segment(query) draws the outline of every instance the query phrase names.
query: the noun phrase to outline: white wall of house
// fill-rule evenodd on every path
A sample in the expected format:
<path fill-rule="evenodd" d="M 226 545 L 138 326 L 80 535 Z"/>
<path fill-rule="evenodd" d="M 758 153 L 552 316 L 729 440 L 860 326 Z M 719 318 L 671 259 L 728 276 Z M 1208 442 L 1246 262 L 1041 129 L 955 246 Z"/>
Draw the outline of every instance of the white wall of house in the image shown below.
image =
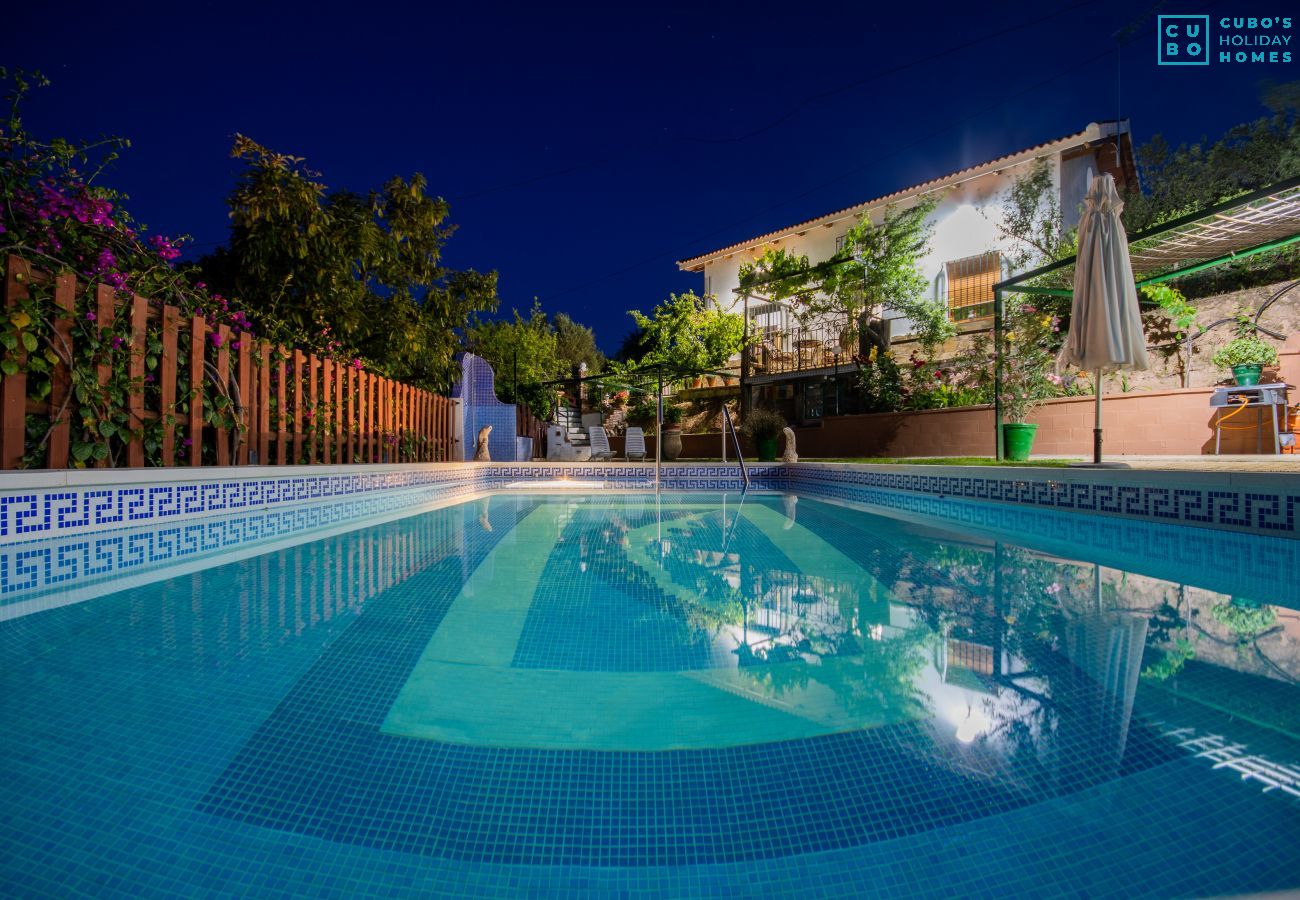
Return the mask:
<path fill-rule="evenodd" d="M 833 214 L 747 244 L 681 263 L 683 268 L 703 273 L 702 292 L 713 297 L 719 308 L 740 313 L 743 302 L 738 292 L 740 268 L 770 250 L 783 249 L 796 255 L 806 255 L 813 265 L 827 260 L 838 250 L 838 242 L 865 212 L 879 223 L 890 204 L 906 209 L 928 194 L 940 199 L 928 222 L 933 226 L 930 251 L 919 266 L 940 300 L 944 285 L 938 280 L 947 263 L 991 251 L 1006 254 L 1010 249 L 1001 238 L 997 226 L 1002 221 L 1004 198 L 1016 180 L 1026 175 L 1040 158 L 1051 164 L 1055 195 L 1061 206 L 1067 228 L 1077 223 L 1079 205 L 1089 180 L 1098 170 L 1094 154 L 1083 150 L 1085 145 L 1113 133 L 1113 126 L 1093 125 L 1077 136 L 968 170 L 966 175 L 959 174 L 928 183 L 919 190 Z M 885 316 L 894 320 L 892 330 L 895 338 L 910 333 L 910 324 L 886 311 Z"/>

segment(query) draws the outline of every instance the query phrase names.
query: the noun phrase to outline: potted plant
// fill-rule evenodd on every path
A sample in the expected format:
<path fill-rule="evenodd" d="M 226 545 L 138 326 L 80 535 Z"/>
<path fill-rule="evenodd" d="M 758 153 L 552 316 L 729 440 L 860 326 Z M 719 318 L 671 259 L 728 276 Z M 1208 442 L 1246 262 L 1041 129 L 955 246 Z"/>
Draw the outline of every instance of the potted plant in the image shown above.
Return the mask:
<path fill-rule="evenodd" d="M 1059 394 L 1059 379 L 1053 379 L 1055 360 L 1054 344 L 1060 343 L 1054 318 L 1028 302 L 1008 310 L 1006 318 L 1008 329 L 1004 336 L 1002 382 L 1002 401 L 1004 421 L 1002 425 L 1004 458 L 1013 461 L 1029 460 L 1038 425 L 1026 421 L 1031 411 L 1044 400 Z"/>
<path fill-rule="evenodd" d="M 661 454 L 664 460 L 673 461 L 678 459 L 682 451 L 681 430 L 681 422 L 683 415 L 682 407 L 673 403 L 665 402 L 663 406 L 663 426 L 660 438 L 662 442 Z"/>
<path fill-rule="evenodd" d="M 1264 366 L 1277 364 L 1278 358 L 1276 350 L 1257 336 L 1254 325 L 1248 319 L 1242 319 L 1237 330 L 1237 337 L 1218 349 L 1212 356 L 1214 366 L 1232 371 L 1237 385 L 1247 386 L 1257 384 Z"/>
<path fill-rule="evenodd" d="M 760 461 L 775 461 L 777 454 L 777 441 L 786 425 L 785 417 L 774 411 L 762 408 L 754 408 L 747 413 L 741 427 L 741 432 L 754 447 Z"/>

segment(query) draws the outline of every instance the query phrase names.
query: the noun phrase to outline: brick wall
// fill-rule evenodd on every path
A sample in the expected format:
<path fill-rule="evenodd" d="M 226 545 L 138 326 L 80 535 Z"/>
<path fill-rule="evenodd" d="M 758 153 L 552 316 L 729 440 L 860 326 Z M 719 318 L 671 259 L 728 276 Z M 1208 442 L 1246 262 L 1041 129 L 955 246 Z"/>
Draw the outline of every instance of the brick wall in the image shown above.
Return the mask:
<path fill-rule="evenodd" d="M 833 457 L 990 456 L 994 453 L 993 412 L 989 406 L 952 409 L 834 417 L 825 419 L 821 428 L 795 428 L 798 451 L 802 457 Z M 1107 455 L 1196 455 L 1214 452 L 1213 416 L 1209 402 L 1211 386 L 1185 389 L 1108 394 L 1103 397 L 1104 450 Z M 1041 405 L 1029 419 L 1039 425 L 1034 447 L 1034 454 L 1084 457 L 1091 454 L 1095 402 L 1093 397 L 1055 399 Z M 1300 386 L 1300 334 L 1293 334 L 1283 349 L 1277 370 L 1266 373 L 1266 380 L 1282 380 Z M 683 435 L 683 458 L 718 458 L 721 438 L 715 433 Z M 1224 432 L 1223 453 L 1256 453 L 1255 432 L 1247 431 Z M 1233 424 L 1253 422 L 1256 413 L 1247 410 L 1235 417 Z M 1292 406 L 1300 401 L 1300 389 L 1291 394 Z M 1271 452 L 1271 437 L 1265 436 L 1264 451 Z M 650 455 L 654 454 L 653 440 L 648 440 Z"/>

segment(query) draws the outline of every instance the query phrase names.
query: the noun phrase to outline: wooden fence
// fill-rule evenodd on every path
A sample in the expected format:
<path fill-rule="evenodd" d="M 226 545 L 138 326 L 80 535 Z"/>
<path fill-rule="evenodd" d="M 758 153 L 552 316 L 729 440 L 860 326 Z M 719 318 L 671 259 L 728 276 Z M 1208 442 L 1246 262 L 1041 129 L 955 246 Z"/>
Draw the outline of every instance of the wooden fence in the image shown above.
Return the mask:
<path fill-rule="evenodd" d="M 535 415 L 527 404 L 521 401 L 516 401 L 516 436 L 531 437 L 533 442 L 533 458 L 545 458 L 545 433 L 546 423 Z"/>
<path fill-rule="evenodd" d="M 74 449 L 84 452 L 87 440 L 83 421 L 74 429 L 78 407 L 70 364 L 84 349 L 74 343 L 80 290 L 74 274 L 52 275 L 32 269 L 26 261 L 10 255 L 5 268 L 4 301 L 7 311 L 32 298 L 33 287 L 50 296 L 51 308 L 38 310 L 48 321 L 49 390 L 39 399 L 29 390 L 28 349 L 22 342 L 4 354 L 18 369 L 0 382 L 0 468 L 42 467 L 65 468 L 78 463 L 106 466 L 415 462 L 455 460 L 454 400 L 358 369 L 346 363 L 259 340 L 223 325 L 212 328 L 202 316 L 182 317 L 180 309 L 135 295 L 126 300 L 110 286 L 96 285 L 93 296 L 82 298 L 83 316 L 102 335 L 121 328 L 120 316 L 129 317 L 129 335 L 118 339 L 129 354 L 129 384 L 124 401 L 131 426 L 117 436 L 116 454 L 88 460 L 76 457 Z M 109 362 L 95 363 L 100 387 L 113 378 Z M 205 409 L 205 399 L 222 410 Z M 33 420 L 49 427 L 33 429 Z"/>

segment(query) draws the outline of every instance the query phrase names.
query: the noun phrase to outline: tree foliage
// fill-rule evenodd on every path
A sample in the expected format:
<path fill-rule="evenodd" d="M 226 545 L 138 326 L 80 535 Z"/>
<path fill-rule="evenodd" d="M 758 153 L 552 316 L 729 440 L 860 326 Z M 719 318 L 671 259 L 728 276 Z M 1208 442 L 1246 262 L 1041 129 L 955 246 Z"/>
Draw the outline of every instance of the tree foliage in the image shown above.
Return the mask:
<path fill-rule="evenodd" d="M 556 331 L 539 305 L 535 305 L 526 318 L 516 309 L 512 311 L 512 318 L 493 320 L 477 318 L 465 329 L 465 345 L 467 350 L 485 359 L 495 370 L 497 396 L 504 402 L 525 402 L 537 416 L 547 417 L 553 405 L 553 390 L 542 384 L 566 376 L 567 368 L 557 354 L 558 341 Z"/>
<path fill-rule="evenodd" d="M 556 353 L 559 360 L 565 368 L 571 370 L 585 363 L 589 374 L 599 373 L 604 367 L 606 360 L 604 353 L 598 348 L 592 329 L 574 321 L 567 313 L 557 313 L 552 320 L 556 338 Z"/>
<path fill-rule="evenodd" d="M 232 229 L 229 245 L 203 261 L 203 270 L 213 284 L 235 295 L 264 318 L 356 348 L 376 367 L 393 377 L 433 388 L 446 388 L 459 343 L 455 330 L 464 327 L 472 313 L 496 309 L 496 272 L 452 271 L 441 264 L 442 249 L 453 232 L 446 200 L 428 195 L 425 176 L 394 177 L 369 194 L 329 189 L 301 158 L 271 150 L 242 135 L 237 135 L 231 155 L 245 164 L 229 200 Z"/>
<path fill-rule="evenodd" d="M 907 208 L 889 207 L 879 222 L 873 222 L 867 213 L 846 233 L 841 249 L 822 265 L 810 266 L 807 257 L 793 255 L 783 250 L 770 251 L 740 271 L 741 290 L 760 293 L 772 300 L 793 299 L 796 311 L 804 320 L 832 316 L 843 318 L 850 333 L 856 332 L 865 316 L 882 309 L 894 310 L 913 322 L 916 335 L 925 347 L 936 345 L 953 332 L 944 305 L 927 296 L 929 284 L 919 265 L 928 252 L 933 227 L 927 221 L 938 200 L 930 196 Z"/>
<path fill-rule="evenodd" d="M 1131 190 L 1125 197 L 1124 223 L 1129 232 L 1140 231 L 1231 198 L 1300 175 L 1300 81 L 1283 84 L 1264 84 L 1262 99 L 1272 115 L 1234 126 L 1213 142 L 1205 138 L 1173 147 L 1159 134 L 1140 147 L 1136 153 L 1143 190 Z M 1179 280 L 1178 287 L 1191 299 L 1291 278 L 1300 264 L 1300 248 L 1293 246 L 1270 253 L 1252 256 Z"/>
<path fill-rule="evenodd" d="M 718 369 L 743 348 L 745 341 L 745 328 L 742 316 L 707 307 L 705 300 L 693 292 L 671 294 L 667 300 L 656 306 L 648 316 L 636 310 L 629 311 L 640 332 L 637 344 L 641 354 L 634 364 L 640 366 L 662 365 L 674 369 L 694 372 Z"/>
<path fill-rule="evenodd" d="M 1292 109 L 1232 127 L 1212 143 L 1207 138 L 1173 147 L 1159 134 L 1140 147 L 1136 154 L 1144 188 L 1143 192 L 1131 191 L 1125 200 L 1124 221 L 1129 232 L 1140 231 L 1198 209 L 1230 199 L 1236 195 L 1300 175 L 1300 116 Z"/>
<path fill-rule="evenodd" d="M 1064 228 L 1060 197 L 1052 165 L 1045 158 L 1034 161 L 1028 173 L 1016 178 L 1002 198 L 1001 216 L 994 224 L 1006 248 L 1005 257 L 1012 271 L 1021 271 L 1065 258 L 1074 253 L 1077 245 L 1077 232 Z"/>

